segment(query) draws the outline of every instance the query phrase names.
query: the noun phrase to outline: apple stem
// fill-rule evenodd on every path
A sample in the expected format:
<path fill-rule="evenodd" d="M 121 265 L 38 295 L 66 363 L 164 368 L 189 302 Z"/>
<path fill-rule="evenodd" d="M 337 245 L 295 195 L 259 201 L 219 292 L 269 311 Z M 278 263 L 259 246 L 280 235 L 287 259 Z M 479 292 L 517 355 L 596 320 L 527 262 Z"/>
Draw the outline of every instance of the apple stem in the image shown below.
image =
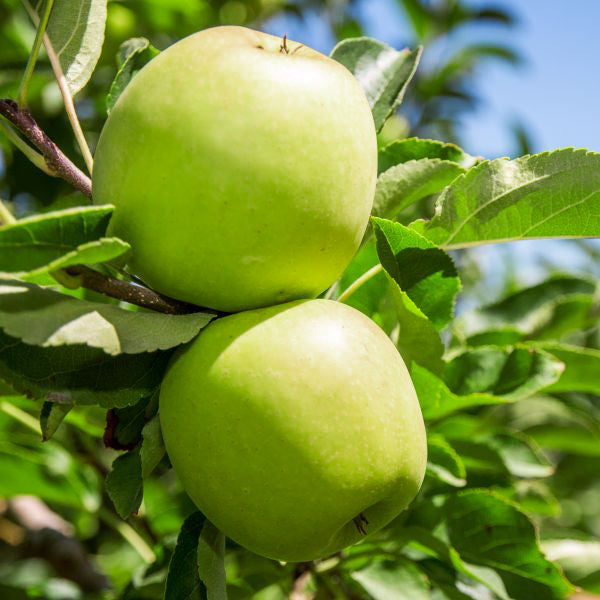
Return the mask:
<path fill-rule="evenodd" d="M 280 47 L 280 52 L 284 52 L 287 54 L 289 53 L 289 49 L 287 45 L 287 34 L 284 34 L 283 38 L 283 42 Z"/>
<path fill-rule="evenodd" d="M 60 177 L 69 183 L 76 189 L 91 199 L 92 193 L 92 186 L 90 178 L 81 171 L 60 149 L 39 126 L 27 108 L 19 108 L 16 102 L 9 99 L 1 99 L 0 104 L 0 114 L 16 127 L 41 153 L 48 169 L 44 172 Z"/>

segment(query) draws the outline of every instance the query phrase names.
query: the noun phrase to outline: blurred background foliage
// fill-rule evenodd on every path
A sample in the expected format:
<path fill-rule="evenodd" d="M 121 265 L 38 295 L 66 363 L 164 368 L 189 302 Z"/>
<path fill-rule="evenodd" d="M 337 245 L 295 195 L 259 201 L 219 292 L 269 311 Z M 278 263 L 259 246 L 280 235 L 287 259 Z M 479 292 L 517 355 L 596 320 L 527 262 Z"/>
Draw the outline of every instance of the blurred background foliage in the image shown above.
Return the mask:
<path fill-rule="evenodd" d="M 183 518 L 194 510 L 164 458 L 155 476 L 144 485 L 144 501 L 140 513 L 126 522 L 119 521 L 103 489 L 103 480 L 116 452 L 102 445 L 106 412 L 93 406 L 72 411 L 53 439 L 41 445 L 36 402 L 22 398 L 17 404 L 0 399 L 0 499 L 0 540 L 0 599 L 39 598 L 60 600 L 98 597 L 132 599 L 161 598 L 167 562 Z M 507 429 L 525 432 L 550 456 L 554 477 L 520 483 L 522 489 L 512 490 L 530 510 L 544 537 L 553 541 L 547 551 L 562 562 L 573 581 L 600 593 L 600 559 L 598 546 L 561 547 L 560 538 L 579 539 L 584 545 L 600 536 L 600 481 L 597 462 L 600 456 L 600 407 L 597 397 L 583 393 L 533 397 L 517 404 L 480 410 L 476 415 L 459 415 L 444 421 L 442 433 L 468 456 L 479 437 Z M 493 5 L 474 5 L 458 0 L 397 0 L 410 37 L 398 40 L 398 47 L 423 44 L 427 51 L 399 115 L 389 120 L 381 134 L 381 142 L 413 135 L 461 143 L 461 120 L 478 105 L 477 82 L 482 66 L 494 60 L 516 68 L 524 58 L 510 46 L 511 32 L 518 20 L 513 13 Z M 146 36 L 159 50 L 199 29 L 221 24 L 236 24 L 267 29 L 282 14 L 300 30 L 318 19 L 333 40 L 364 34 L 357 0 L 225 0 L 125 0 L 109 2 L 106 39 L 100 63 L 89 85 L 77 98 L 77 110 L 90 145 L 94 147 L 106 116 L 105 96 L 116 71 L 115 55 L 120 44 L 130 37 Z M 470 322 L 472 309 L 502 298 L 509 298 L 525 285 L 556 275 L 569 264 L 569 273 L 580 276 L 591 288 L 566 295 L 593 308 L 597 318 L 600 301 L 597 287 L 600 252 L 595 243 L 580 241 L 548 245 L 534 272 L 521 275 L 530 245 L 524 243 L 520 254 L 506 248 L 455 253 L 465 290 L 458 309 L 462 316 L 451 335 L 456 339 L 464 337 L 463 324 Z M 19 216 L 88 202 L 60 180 L 52 180 L 35 168 L 0 135 L 0 196 Z M 227 563 L 231 597 L 268 600 L 288 597 L 303 566 L 278 564 L 232 547 Z M 35 32 L 18 0 L 0 0 L 0 96 L 14 98 Z M 84 168 L 47 61 L 43 53 L 31 85 L 30 108 L 41 126 L 78 165 Z M 565 319 L 556 299 L 540 288 L 534 294 L 539 328 L 526 332 L 530 339 L 545 339 L 543 334 L 593 348 L 600 348 L 597 319 L 581 320 L 575 309 L 571 320 Z M 327 565 L 312 585 L 325 587 L 322 598 L 370 598 L 354 581 L 351 569 L 326 579 Z M 469 475 L 480 483 L 501 488 L 506 483 L 496 455 L 482 457 L 475 453 L 467 464 Z M 477 27 L 480 23 L 493 23 L 506 30 L 506 44 L 461 43 L 454 34 Z M 531 144 L 525 124 L 514 124 L 515 153 L 528 152 Z M 431 213 L 431 199 L 405 219 Z M 508 311 L 504 326 L 522 319 L 524 315 Z M 130 419 L 133 439 L 144 420 Z M 558 333 L 550 327 L 557 319 L 562 328 Z M 485 311 L 478 318 L 496 323 Z"/>

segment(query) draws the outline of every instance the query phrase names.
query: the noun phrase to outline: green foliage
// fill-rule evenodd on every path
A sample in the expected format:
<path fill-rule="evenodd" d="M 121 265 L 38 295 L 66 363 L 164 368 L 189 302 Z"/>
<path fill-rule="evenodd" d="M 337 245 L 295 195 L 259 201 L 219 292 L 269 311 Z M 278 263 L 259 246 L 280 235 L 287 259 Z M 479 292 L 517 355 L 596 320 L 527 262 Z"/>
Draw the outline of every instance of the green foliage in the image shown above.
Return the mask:
<path fill-rule="evenodd" d="M 72 94 L 78 93 L 88 82 L 100 57 L 103 42 L 107 12 L 107 0 L 55 0 L 47 30 L 47 34 L 59 60 L 68 85 Z"/>
<path fill-rule="evenodd" d="M 359 37 L 338 43 L 331 55 L 349 68 L 365 89 L 379 134 L 379 170 L 371 230 L 353 261 L 329 294 L 360 310 L 386 331 L 408 364 L 428 430 L 428 465 L 421 493 L 407 510 L 383 530 L 335 556 L 300 565 L 283 565 L 255 555 L 229 541 L 193 507 L 168 464 L 157 412 L 158 389 L 173 349 L 192 340 L 217 315 L 200 311 L 180 316 L 149 311 L 80 288 L 61 268 L 83 264 L 134 288 L 143 286 L 123 269 L 130 247 L 105 232 L 113 207 L 88 207 L 61 182 L 47 178 L 6 145 L 1 148 L 7 172 L 0 174 L 3 196 L 20 220 L 0 228 L 0 378 L 0 497 L 5 501 L 0 511 L 0 596 L 9 597 L 158 599 L 163 598 L 286 598 L 298 592 L 309 598 L 531 600 L 569 597 L 575 584 L 590 592 L 600 592 L 598 457 L 600 453 L 600 315 L 595 271 L 578 276 L 552 271 L 534 286 L 506 281 L 498 299 L 482 301 L 466 272 L 470 246 L 524 239 L 600 237 L 600 166 L 597 153 L 569 149 L 490 162 L 470 157 L 454 144 L 419 138 L 390 139 L 384 124 L 406 97 L 412 132 L 435 133 L 454 141 L 456 120 L 475 100 L 467 85 L 477 65 L 490 59 L 516 64 L 520 57 L 507 46 L 471 44 L 416 72 L 422 50 L 395 50 L 375 40 Z M 106 114 L 135 75 L 163 46 L 201 26 L 262 18 L 280 9 L 301 16 L 307 2 L 291 5 L 251 2 L 117 2 L 56 0 L 48 31 L 72 93 L 77 92 L 84 131 L 93 145 Z M 510 15 L 491 7 L 471 8 L 460 2 L 401 1 L 416 43 L 450 42 L 456 28 L 484 21 L 510 25 Z M 40 534 L 13 510 L 17 496 L 32 495 L 44 503 L 65 541 L 83 540 L 95 563 L 90 565 L 82 545 L 76 548 L 90 579 L 80 579 L 76 568 L 62 572 L 45 546 L 35 554 Z M 2 95 L 15 95 L 32 36 L 27 15 L 14 0 L 0 2 Z M 43 54 L 30 84 L 30 106 L 39 123 L 69 155 L 77 156 L 65 118 L 50 101 L 51 74 Z M 328 2 L 320 3 L 329 27 L 340 36 L 362 35 L 360 23 Z"/>
<path fill-rule="evenodd" d="M 0 230 L 0 276 L 5 278 L 10 276 L 25 279 L 33 278 L 75 264 L 96 264 L 110 261 L 129 251 L 130 245 L 115 237 L 105 237 L 106 229 L 112 210 L 111 205 L 97 207 L 82 207 L 33 216 L 4 227 Z"/>
<path fill-rule="evenodd" d="M 511 161 L 504 159 L 483 162 L 475 166 L 445 189 L 438 199 L 435 216 L 429 221 L 415 223 L 414 228 L 433 242 L 448 249 L 461 248 L 483 243 L 494 243 L 527 239 L 593 237 L 600 226 L 598 219 L 600 199 L 599 187 L 600 155 L 583 150 L 566 149 L 521 158 Z"/>
<path fill-rule="evenodd" d="M 134 38 L 125 41 L 120 47 L 117 57 L 118 72 L 111 86 L 108 94 L 106 103 L 107 107 L 107 113 L 110 113 L 117 100 L 126 87 L 129 82 L 142 67 L 160 52 L 145 38 Z"/>
<path fill-rule="evenodd" d="M 406 50 L 399 52 L 381 42 L 368 38 L 357 38 L 342 41 L 332 50 L 331 57 L 343 64 L 353 73 L 363 87 L 373 113 L 376 130 L 380 130 L 386 120 L 401 103 L 408 85 L 416 70 L 420 59 L 422 49 L 418 48 L 413 51 Z"/>

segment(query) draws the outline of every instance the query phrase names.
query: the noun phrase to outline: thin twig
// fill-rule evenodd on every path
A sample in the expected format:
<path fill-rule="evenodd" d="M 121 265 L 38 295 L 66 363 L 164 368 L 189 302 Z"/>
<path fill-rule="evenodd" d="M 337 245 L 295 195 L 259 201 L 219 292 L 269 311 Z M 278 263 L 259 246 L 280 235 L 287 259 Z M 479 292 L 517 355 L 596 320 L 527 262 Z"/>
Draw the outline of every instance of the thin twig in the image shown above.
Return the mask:
<path fill-rule="evenodd" d="M 340 302 L 344 302 L 351 296 L 363 285 L 383 270 L 382 264 L 377 264 L 367 271 L 353 282 L 345 291 L 341 293 L 337 300 Z"/>
<path fill-rule="evenodd" d="M 59 59 L 47 34 L 44 34 L 44 45 L 62 96 L 66 112 L 89 173 L 91 174 L 93 169 L 93 160 L 92 155 L 82 130 L 76 112 L 72 96 L 65 76 L 62 70 Z M 31 5 L 28 0 L 22 0 L 23 4 L 30 16 L 35 26 L 39 27 L 39 17 L 34 9 Z"/>
<path fill-rule="evenodd" d="M 145 287 L 123 281 L 107 276 L 84 265 L 74 265 L 64 269 L 68 276 L 76 278 L 77 285 L 123 301 L 156 311 L 169 314 L 187 314 L 200 311 L 199 307 L 169 297 Z"/>
<path fill-rule="evenodd" d="M 24 108 L 20 109 L 16 102 L 8 99 L 0 100 L 0 114 L 12 123 L 42 154 L 49 169 L 56 175 L 64 179 L 77 189 L 90 198 L 92 194 L 92 188 L 91 181 L 58 147 L 37 124 L 28 109 Z"/>
<path fill-rule="evenodd" d="M 115 516 L 106 508 L 100 507 L 97 514 L 104 522 L 115 529 L 136 551 L 145 562 L 149 564 L 156 560 L 156 555 L 150 546 L 132 526 L 126 522 L 119 519 Z"/>
<path fill-rule="evenodd" d="M 44 11 L 37 27 L 36 35 L 20 85 L 17 97 L 18 103 L 21 108 L 25 108 L 27 105 L 29 85 L 37 60 L 39 52 L 49 19 L 54 0 L 47 0 Z"/>
<path fill-rule="evenodd" d="M 8 138 L 34 165 L 48 175 L 53 176 L 57 175 L 48 166 L 43 156 L 29 145 L 19 136 L 11 125 L 3 120 L 0 120 L 0 126 L 3 127 Z"/>

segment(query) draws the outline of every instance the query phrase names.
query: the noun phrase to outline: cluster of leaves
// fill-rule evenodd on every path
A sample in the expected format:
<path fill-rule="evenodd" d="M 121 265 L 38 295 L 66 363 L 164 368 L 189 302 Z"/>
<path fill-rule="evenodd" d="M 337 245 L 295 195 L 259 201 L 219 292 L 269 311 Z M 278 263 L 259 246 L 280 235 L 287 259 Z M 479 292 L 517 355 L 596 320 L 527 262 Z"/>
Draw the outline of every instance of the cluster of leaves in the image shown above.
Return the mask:
<path fill-rule="evenodd" d="M 81 207 L 40 214 L 0 228 L 0 376 L 10 384 L 0 400 L 0 429 L 8 434 L 0 447 L 2 474 L 0 496 L 34 495 L 70 519 L 76 533 L 111 577 L 119 598 L 224 598 L 285 598 L 291 593 L 322 598 L 550 599 L 567 597 L 574 589 L 552 558 L 561 561 L 572 582 L 599 591 L 598 515 L 573 507 L 578 498 L 600 493 L 594 465 L 600 446 L 598 411 L 600 356 L 598 337 L 599 304 L 595 281 L 560 275 L 454 319 L 455 305 L 462 286 L 450 252 L 481 244 L 553 237 L 583 238 L 600 235 L 600 154 L 568 149 L 510 160 L 487 161 L 469 156 L 455 145 L 409 137 L 382 145 L 373 217 L 360 251 L 329 295 L 366 313 L 388 333 L 409 366 L 427 425 L 429 458 L 424 486 L 415 503 L 387 528 L 336 556 L 309 564 L 283 565 L 255 556 L 225 539 L 183 496 L 164 452 L 157 413 L 157 391 L 172 350 L 196 336 L 216 315 L 204 311 L 177 316 L 141 310 L 83 290 L 65 268 L 85 265 L 137 286 L 121 268 L 131 248 L 105 231 L 113 207 Z M 69 569 L 47 559 L 59 579 L 30 559 L 48 555 L 32 551 L 31 526 L 17 527 L 10 513 L 0 519 L 2 550 L 18 566 L 0 574 L 0 591 L 63 598 L 98 593 L 107 585 L 88 563 Z M 399 105 L 418 64 L 421 50 L 399 52 L 368 37 L 340 42 L 331 55 L 349 68 L 364 87 L 379 131 Z M 156 53 L 147 41 L 134 39 L 121 46 L 118 74 L 108 93 L 108 110 L 139 68 Z M 438 198 L 428 220 L 411 220 L 414 206 L 426 207 L 431 196 Z M 29 535 L 25 549 L 16 542 Z M 561 506 L 570 519 L 560 521 Z M 115 544 L 119 535 L 130 545 Z"/>

